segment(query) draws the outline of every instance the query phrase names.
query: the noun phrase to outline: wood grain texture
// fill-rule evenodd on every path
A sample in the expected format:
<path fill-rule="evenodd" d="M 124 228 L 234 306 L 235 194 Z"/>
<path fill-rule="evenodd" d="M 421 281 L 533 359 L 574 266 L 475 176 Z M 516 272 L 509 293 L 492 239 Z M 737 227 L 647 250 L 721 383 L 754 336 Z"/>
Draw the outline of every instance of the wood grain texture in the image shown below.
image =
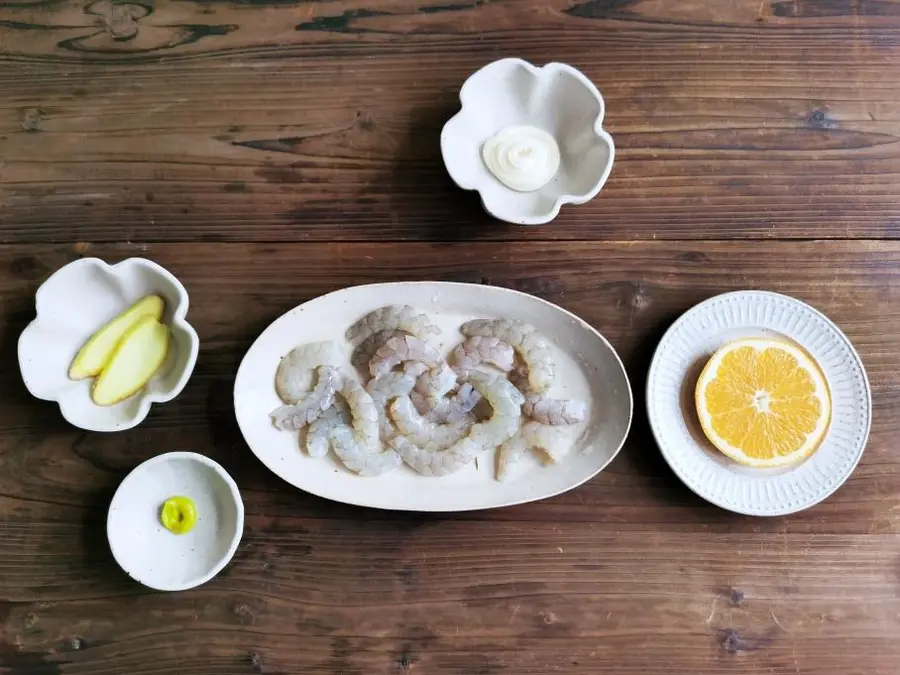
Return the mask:
<path fill-rule="evenodd" d="M 886 242 L 570 242 L 209 244 L 0 245 L 0 303 L 2 314 L 0 417 L 0 672 L 9 675 L 309 673 L 315 675 L 425 674 L 429 675 L 666 674 L 889 675 L 896 669 L 900 623 L 900 462 L 894 450 L 900 416 L 900 357 L 894 345 L 900 324 L 900 243 Z M 619 458 L 592 482 L 556 498 L 519 507 L 452 516 L 391 513 L 338 505 L 298 492 L 267 471 L 246 448 L 232 416 L 231 385 L 242 354 L 267 323 L 303 300 L 350 284 L 422 278 L 499 284 L 533 293 L 574 311 L 606 334 L 625 359 L 638 402 L 635 430 Z M 843 328 L 863 355 L 877 405 L 871 440 L 859 469 L 839 491 L 820 506 L 786 518 L 756 519 L 732 515 L 697 499 L 670 473 L 645 429 L 642 385 L 653 348 L 668 325 L 684 310 L 715 293 L 742 288 L 763 288 L 790 293 L 823 310 Z M 66 426 L 52 406 L 30 400 L 16 373 L 15 341 L 33 313 L 33 292 L 49 272 L 84 254 L 112 261 L 135 255 L 150 257 L 180 276 L 191 296 L 190 318 L 203 344 L 195 374 L 178 400 L 154 408 L 145 425 L 117 435 L 89 434 Z M 232 564 L 205 587 L 178 594 L 151 593 L 128 580 L 111 559 L 105 540 L 106 506 L 121 477 L 141 460 L 175 448 L 202 452 L 223 463 L 240 485 L 247 513 L 245 535 Z"/>
<path fill-rule="evenodd" d="M 460 192 L 445 174 L 437 144 L 441 126 L 458 108 L 458 88 L 469 74 L 497 57 L 516 55 L 540 64 L 554 59 L 574 64 L 595 81 L 607 100 L 607 124 L 619 149 L 611 177 L 600 196 L 584 206 L 566 208 L 554 224 L 528 232 L 531 238 L 571 240 L 896 237 L 900 206 L 900 113 L 895 94 L 900 86 L 900 10 L 893 0 L 719 0 L 700 4 L 669 0 L 460 0 L 129 2 L 69 0 L 23 0 L 0 5 L 0 242 L 74 241 L 229 241 L 518 239 L 522 231 L 488 219 L 474 194 Z"/>
<path fill-rule="evenodd" d="M 273 0 L 0 0 L 0 410 L 0 675 L 598 675 L 894 675 L 900 655 L 900 462 L 894 449 L 900 426 L 900 241 L 900 105 L 900 4 L 895 0 Z M 268 472 L 243 443 L 232 412 L 233 379 L 244 351 L 273 319 L 304 300 L 353 284 L 406 279 L 454 280 L 511 287 L 543 297 L 580 315 L 608 337 L 626 362 L 637 400 L 634 431 L 618 459 L 593 481 L 556 498 L 513 508 L 455 515 L 390 513 L 335 504 L 301 493 Z M 873 386 L 875 417 L 869 447 L 851 479 L 824 503 L 792 517 L 756 519 L 729 514 L 696 498 L 672 475 L 648 433 L 642 387 L 654 346 L 677 315 L 711 295 L 744 287 L 786 292 L 823 310 L 844 329 L 861 353 Z M 65 425 L 54 406 L 30 398 L 17 371 L 16 339 L 34 313 L 34 291 L 51 272 L 87 254 L 113 261 L 140 254 L 165 265 L 186 284 L 202 346 L 197 368 L 185 392 L 128 433 L 92 435 Z M 523 230 L 493 221 L 446 177 L 437 144 L 441 126 L 459 108 L 458 87 L 477 68 L 503 56 L 570 63 L 584 71 L 603 92 L 618 155 L 609 182 L 595 201 L 564 211 L 550 226 Z M 113 562 L 105 539 L 106 508 L 121 478 L 142 460 L 175 448 L 200 452 L 220 461 L 237 480 L 247 507 L 244 537 L 233 562 L 207 586 L 177 594 L 152 593 L 129 580 Z"/>

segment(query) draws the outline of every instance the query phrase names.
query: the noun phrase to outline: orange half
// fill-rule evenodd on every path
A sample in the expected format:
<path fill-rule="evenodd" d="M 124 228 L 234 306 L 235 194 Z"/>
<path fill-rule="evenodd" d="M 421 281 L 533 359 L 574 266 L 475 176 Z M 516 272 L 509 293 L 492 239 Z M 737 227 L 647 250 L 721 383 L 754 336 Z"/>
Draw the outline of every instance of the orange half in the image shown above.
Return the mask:
<path fill-rule="evenodd" d="M 748 466 L 767 468 L 794 464 L 812 454 L 821 444 L 827 432 L 831 417 L 831 397 L 826 379 L 819 366 L 808 353 L 791 343 L 781 340 L 755 338 L 736 341 L 727 345 L 714 354 L 700 376 L 695 393 L 697 410 L 704 433 L 717 449 L 735 461 Z"/>

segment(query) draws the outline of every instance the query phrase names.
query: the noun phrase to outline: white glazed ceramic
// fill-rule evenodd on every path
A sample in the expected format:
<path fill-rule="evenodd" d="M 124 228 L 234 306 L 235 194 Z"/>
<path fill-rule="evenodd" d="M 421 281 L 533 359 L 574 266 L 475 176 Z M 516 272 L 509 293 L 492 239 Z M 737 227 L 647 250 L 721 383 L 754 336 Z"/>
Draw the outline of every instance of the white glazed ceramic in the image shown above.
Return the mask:
<path fill-rule="evenodd" d="M 36 294 L 36 317 L 21 334 L 18 345 L 19 364 L 23 379 L 30 393 L 37 398 L 58 402 L 62 414 L 71 424 L 87 430 L 109 432 L 132 428 L 145 419 L 152 404 L 170 401 L 182 391 L 194 368 L 199 348 L 199 337 L 185 319 L 189 303 L 186 289 L 171 273 L 152 261 L 140 258 L 131 258 L 112 266 L 97 258 L 84 258 L 64 266 L 42 284 Z M 150 294 L 160 294 L 166 302 L 164 321 L 171 328 L 172 336 L 168 358 L 161 369 L 141 391 L 121 403 L 111 406 L 98 406 L 92 402 L 90 394 L 93 378 L 73 382 L 67 375 L 70 364 L 80 348 L 94 332 L 139 299 Z"/>
<path fill-rule="evenodd" d="M 530 225 L 546 223 L 556 218 L 563 203 L 582 204 L 597 195 L 610 175 L 615 153 L 613 139 L 602 127 L 605 109 L 604 100 L 594 84 L 577 69 L 563 63 L 550 63 L 538 68 L 521 59 L 507 58 L 492 63 L 477 71 L 466 80 L 460 91 L 461 110 L 445 124 L 441 136 L 442 157 L 450 176 L 460 188 L 479 191 L 485 209 L 496 218 L 517 224 Z M 527 193 L 517 192 L 505 186 L 485 166 L 481 155 L 483 143 L 500 130 L 511 125 L 531 125 L 552 134 L 559 145 L 561 164 L 556 176 L 540 190 Z"/>
<path fill-rule="evenodd" d="M 647 404 L 650 424 L 663 456 L 680 479 L 698 495 L 725 509 L 749 515 L 770 516 L 792 513 L 809 507 L 828 497 L 848 478 L 860 460 L 868 438 L 872 415 L 871 392 L 861 359 L 841 330 L 820 312 L 795 299 L 770 292 L 744 291 L 719 295 L 695 307 L 678 319 L 660 342 L 648 375 Z M 830 386 L 833 410 L 830 429 L 820 448 L 802 463 L 789 468 L 761 469 L 742 466 L 716 450 L 705 438 L 696 415 L 694 391 L 700 372 L 715 351 L 731 341 L 748 337 L 777 337 L 789 339 L 810 353 L 822 368 Z"/>
<path fill-rule="evenodd" d="M 161 591 L 176 591 L 195 587 L 208 581 L 221 571 L 232 558 L 242 536 L 244 519 L 244 508 L 236 483 L 219 464 L 204 456 L 188 452 L 173 452 L 154 457 L 137 466 L 121 483 L 114 496 L 109 509 L 107 524 L 108 540 L 114 557 L 124 571 L 141 584 Z M 159 515 L 162 504 L 172 496 L 184 496 L 193 499 L 199 516 L 195 527 L 185 534 L 174 534 L 162 526 Z"/>
<path fill-rule="evenodd" d="M 272 323 L 249 349 L 240 366 L 235 383 L 234 400 L 237 421 L 250 448 L 269 469 L 289 483 L 308 492 L 340 502 L 387 509 L 418 511 L 461 511 L 505 506 L 547 498 L 575 487 L 596 475 L 614 458 L 625 440 L 632 419 L 632 395 L 624 367 L 611 345 L 595 329 L 576 316 L 539 298 L 499 287 L 439 282 L 405 282 L 352 287 L 326 295 L 294 308 Z M 495 480 L 494 452 L 487 452 L 459 472 L 439 478 L 421 476 L 405 466 L 376 478 L 363 478 L 347 470 L 331 455 L 322 459 L 311 458 L 298 445 L 298 433 L 275 430 L 268 413 L 281 404 L 274 387 L 275 372 L 281 357 L 300 343 L 333 339 L 346 348 L 346 373 L 352 373 L 350 345 L 344 342 L 344 333 L 350 325 L 369 312 L 391 302 L 411 305 L 424 311 L 442 331 L 441 344 L 446 353 L 462 340 L 457 328 L 472 317 L 521 319 L 537 328 L 553 345 L 558 374 L 551 396 L 590 400 L 590 419 L 567 456 L 557 465 L 542 468 L 531 456 L 522 460 L 513 475 L 502 483 Z"/>

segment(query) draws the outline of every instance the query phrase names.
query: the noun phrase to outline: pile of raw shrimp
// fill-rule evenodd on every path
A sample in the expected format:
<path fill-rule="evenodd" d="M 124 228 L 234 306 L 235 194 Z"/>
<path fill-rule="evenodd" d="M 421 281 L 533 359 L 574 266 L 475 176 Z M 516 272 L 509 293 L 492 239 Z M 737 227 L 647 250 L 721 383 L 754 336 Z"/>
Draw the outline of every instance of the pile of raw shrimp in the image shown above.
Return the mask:
<path fill-rule="evenodd" d="M 411 307 L 390 305 L 369 313 L 348 329 L 345 338 L 353 349 L 350 361 L 363 376 L 360 380 L 341 371 L 346 361 L 346 348 L 334 342 L 315 342 L 298 346 L 282 358 L 276 373 L 276 391 L 285 404 L 269 414 L 276 429 L 296 431 L 308 427 L 303 442 L 310 457 L 325 457 L 331 449 L 348 469 L 363 476 L 377 476 L 406 464 L 424 476 L 443 476 L 460 470 L 484 451 L 497 450 L 496 477 L 503 481 L 519 458 L 531 449 L 546 464 L 555 463 L 571 443 L 558 427 L 584 422 L 588 409 L 583 401 L 552 399 L 544 394 L 554 382 L 554 365 L 547 342 L 529 325 L 505 319 L 476 319 L 459 327 L 464 339 L 444 360 L 434 341 L 441 332 L 426 315 Z"/>

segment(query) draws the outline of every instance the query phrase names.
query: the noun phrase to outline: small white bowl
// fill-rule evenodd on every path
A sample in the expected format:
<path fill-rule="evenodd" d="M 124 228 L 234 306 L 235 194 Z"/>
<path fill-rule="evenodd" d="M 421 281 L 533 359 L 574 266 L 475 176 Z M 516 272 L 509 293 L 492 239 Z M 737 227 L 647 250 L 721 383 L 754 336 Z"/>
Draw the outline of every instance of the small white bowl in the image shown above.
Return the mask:
<path fill-rule="evenodd" d="M 110 547 L 116 561 L 127 574 L 145 586 L 162 591 L 185 590 L 207 582 L 220 572 L 231 559 L 241 539 L 244 520 L 244 507 L 236 483 L 218 463 L 204 456 L 189 452 L 171 452 L 151 458 L 138 466 L 122 481 L 113 498 L 108 512 L 107 533 Z M 198 518 L 195 527 L 186 534 L 174 534 L 163 526 L 159 517 L 162 504 L 172 496 L 191 497 L 197 508 Z"/>
<path fill-rule="evenodd" d="M 64 266 L 42 284 L 36 294 L 36 317 L 21 334 L 18 344 L 19 365 L 25 385 L 33 396 L 58 403 L 64 418 L 73 425 L 91 431 L 111 432 L 133 428 L 145 419 L 152 404 L 172 400 L 183 390 L 194 368 L 199 350 L 199 337 L 185 319 L 189 303 L 188 295 L 183 285 L 169 272 L 154 262 L 141 258 L 131 258 L 111 266 L 98 258 L 84 258 Z M 93 378 L 76 381 L 68 379 L 68 368 L 79 349 L 95 331 L 142 297 L 150 294 L 158 294 L 164 298 L 166 305 L 164 320 L 173 333 L 169 354 L 162 368 L 140 392 L 114 406 L 97 406 L 91 399 L 90 394 Z"/>
<path fill-rule="evenodd" d="M 595 86 L 583 73 L 564 63 L 551 63 L 539 68 L 521 59 L 508 58 L 493 62 L 474 73 L 465 82 L 460 91 L 461 110 L 445 124 L 441 136 L 442 156 L 449 175 L 460 188 L 479 191 L 485 210 L 496 218 L 518 224 L 531 225 L 549 222 L 557 216 L 562 204 L 581 204 L 595 197 L 606 182 L 612 167 L 615 152 L 612 138 L 602 127 L 605 109 L 604 100 Z M 512 125 L 527 125 L 539 128 L 553 136 L 559 145 L 560 167 L 553 180 L 535 192 L 516 192 L 500 182 L 485 166 L 481 153 L 484 142 L 502 129 Z"/>

